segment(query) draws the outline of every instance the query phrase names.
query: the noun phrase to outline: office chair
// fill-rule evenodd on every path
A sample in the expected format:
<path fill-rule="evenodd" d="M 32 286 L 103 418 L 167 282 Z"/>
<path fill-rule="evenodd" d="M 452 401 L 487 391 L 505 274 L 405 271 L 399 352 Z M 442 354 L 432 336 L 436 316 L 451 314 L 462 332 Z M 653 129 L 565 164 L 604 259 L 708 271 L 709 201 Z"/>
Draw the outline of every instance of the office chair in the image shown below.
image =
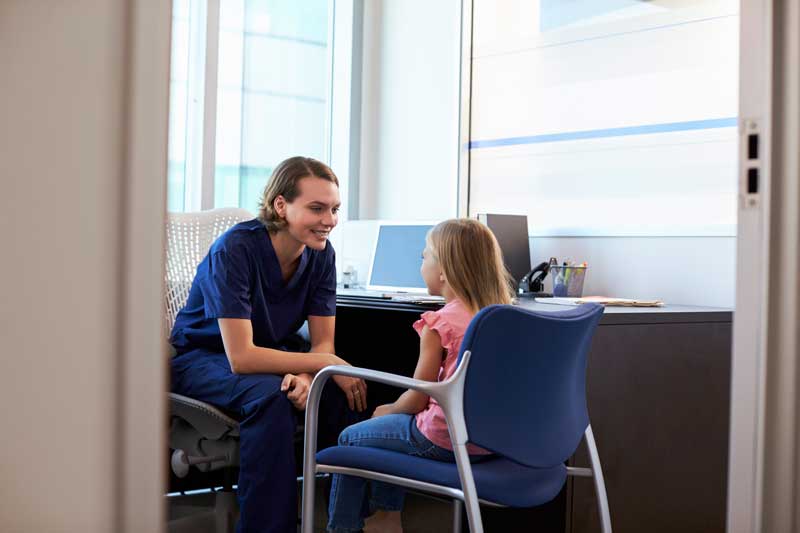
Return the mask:
<path fill-rule="evenodd" d="M 169 446 L 173 451 L 170 466 L 177 477 L 185 477 L 192 465 L 203 472 L 239 466 L 239 426 L 237 420 L 209 404 L 174 393 L 169 393 L 170 413 Z M 167 333 L 171 330 L 178 312 L 185 304 L 198 265 L 205 256 L 214 240 L 232 226 L 239 222 L 252 219 L 253 215 L 248 210 L 237 208 L 222 208 L 193 213 L 169 213 L 167 219 L 167 237 L 165 291 L 166 321 Z M 222 491 L 215 492 L 215 509 L 213 513 L 218 533 L 233 531 L 237 506 L 231 483 L 227 481 Z"/>
<path fill-rule="evenodd" d="M 472 320 L 463 340 L 456 373 L 444 382 L 427 382 L 382 372 L 346 366 L 327 366 L 315 376 L 308 398 L 305 433 L 304 479 L 313 479 L 314 474 L 324 472 L 358 476 L 453 498 L 453 531 L 460 532 L 462 501 L 466 503 L 466 512 L 471 533 L 483 533 L 479 503 L 499 507 L 533 507 L 550 501 L 561 491 L 568 475 L 594 478 L 603 533 L 611 533 L 611 523 L 602 471 L 586 408 L 585 389 L 586 359 L 593 333 L 603 313 L 602 306 L 588 304 L 563 312 L 537 312 L 511 306 L 495 305 L 483 309 Z M 328 379 L 337 373 L 420 391 L 436 399 L 445 413 L 456 458 L 456 464 L 415 457 L 377 448 L 338 446 L 315 452 L 318 405 L 322 389 Z M 313 483 L 303 483 L 302 532 L 312 533 L 315 488 Z M 583 436 L 588 446 L 591 468 L 566 467 L 565 462 L 575 451 Z M 467 441 L 494 452 L 495 456 L 471 465 L 466 449 Z"/>

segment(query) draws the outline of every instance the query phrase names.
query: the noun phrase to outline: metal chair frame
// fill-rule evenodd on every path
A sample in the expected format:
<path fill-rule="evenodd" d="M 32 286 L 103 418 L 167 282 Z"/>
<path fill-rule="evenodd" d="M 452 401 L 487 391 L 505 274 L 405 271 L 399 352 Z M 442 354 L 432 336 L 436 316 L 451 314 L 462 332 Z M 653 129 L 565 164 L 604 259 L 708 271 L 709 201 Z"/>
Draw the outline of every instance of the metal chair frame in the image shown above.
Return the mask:
<path fill-rule="evenodd" d="M 441 382 L 428 382 L 384 372 L 355 367 L 339 365 L 326 367 L 315 375 L 308 397 L 306 412 L 303 475 L 304 479 L 313 479 L 316 473 L 346 474 L 385 482 L 452 498 L 454 502 L 453 511 L 453 532 L 461 532 L 462 501 L 466 504 L 466 512 L 471 533 L 484 533 L 479 503 L 499 508 L 504 505 L 478 498 L 467 449 L 468 435 L 464 414 L 464 386 L 471 356 L 471 351 L 464 351 L 460 365 L 448 380 Z M 344 375 L 423 392 L 436 400 L 445 413 L 462 489 L 453 488 L 367 470 L 320 464 L 316 462 L 317 423 L 320 397 L 325 384 L 333 375 Z M 608 501 L 599 456 L 590 423 L 583 434 L 589 450 L 590 468 L 567 467 L 568 476 L 593 477 L 603 533 L 612 533 Z M 302 503 L 302 533 L 313 533 L 313 515 L 315 495 L 315 483 L 304 483 Z"/>

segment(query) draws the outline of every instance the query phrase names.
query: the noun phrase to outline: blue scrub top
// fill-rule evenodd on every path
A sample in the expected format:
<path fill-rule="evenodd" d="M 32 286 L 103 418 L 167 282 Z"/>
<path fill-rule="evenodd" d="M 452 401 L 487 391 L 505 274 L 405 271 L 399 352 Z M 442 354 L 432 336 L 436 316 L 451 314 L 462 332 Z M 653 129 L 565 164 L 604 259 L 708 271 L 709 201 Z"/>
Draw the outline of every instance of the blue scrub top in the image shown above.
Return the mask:
<path fill-rule="evenodd" d="M 284 283 L 278 259 L 265 226 L 260 220 L 256 219 L 237 224 L 220 236 L 212 245 L 207 255 L 199 265 L 184 308 L 177 315 L 170 339 L 178 354 L 196 350 L 214 353 L 225 353 L 217 318 L 234 318 L 251 319 L 254 344 L 261 347 L 284 348 L 288 337 L 298 330 L 308 316 L 334 316 L 336 307 L 336 286 L 335 253 L 330 242 L 322 252 L 305 247 L 296 271 L 288 283 Z"/>

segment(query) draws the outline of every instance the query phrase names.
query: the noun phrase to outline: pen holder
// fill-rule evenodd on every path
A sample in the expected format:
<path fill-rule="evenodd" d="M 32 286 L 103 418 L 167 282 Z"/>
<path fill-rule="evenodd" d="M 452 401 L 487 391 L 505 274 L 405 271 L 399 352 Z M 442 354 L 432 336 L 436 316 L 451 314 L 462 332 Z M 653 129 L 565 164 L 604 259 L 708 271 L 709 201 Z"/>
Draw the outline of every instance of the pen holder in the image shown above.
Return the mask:
<path fill-rule="evenodd" d="M 578 297 L 582 296 L 583 287 L 586 271 L 588 267 L 582 266 L 567 266 L 551 265 L 549 271 L 553 280 L 553 296 L 560 297 Z"/>

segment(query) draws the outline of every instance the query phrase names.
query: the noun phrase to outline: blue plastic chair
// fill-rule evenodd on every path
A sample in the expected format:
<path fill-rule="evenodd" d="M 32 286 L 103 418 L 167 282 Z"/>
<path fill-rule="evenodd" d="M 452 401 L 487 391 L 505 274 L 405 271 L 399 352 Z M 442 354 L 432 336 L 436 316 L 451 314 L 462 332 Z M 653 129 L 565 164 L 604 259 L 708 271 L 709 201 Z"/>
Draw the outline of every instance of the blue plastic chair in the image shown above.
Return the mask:
<path fill-rule="evenodd" d="M 603 533 L 611 533 L 611 523 L 602 471 L 587 412 L 585 393 L 586 358 L 593 334 L 604 310 L 596 304 L 587 304 L 564 312 L 536 312 L 512 306 L 497 305 L 484 308 L 473 318 L 463 340 L 457 371 L 445 382 L 433 383 L 350 366 L 330 366 L 319 372 L 312 383 L 307 406 L 305 432 L 304 480 L 314 479 L 316 473 L 334 473 L 358 476 L 454 498 L 454 531 L 461 531 L 461 501 L 465 503 L 471 533 L 483 532 L 479 503 L 503 507 L 533 507 L 550 501 L 559 493 L 569 475 L 594 478 Z M 457 462 L 453 464 L 415 457 L 383 449 L 337 446 L 315 453 L 318 404 L 323 385 L 336 373 L 421 391 L 438 400 L 445 414 Z M 315 488 L 313 483 L 303 483 L 302 532 L 312 533 Z M 582 437 L 587 439 L 591 468 L 566 467 L 565 462 L 575 451 Z M 470 465 L 466 448 L 467 441 L 497 453 L 495 457 Z"/>

